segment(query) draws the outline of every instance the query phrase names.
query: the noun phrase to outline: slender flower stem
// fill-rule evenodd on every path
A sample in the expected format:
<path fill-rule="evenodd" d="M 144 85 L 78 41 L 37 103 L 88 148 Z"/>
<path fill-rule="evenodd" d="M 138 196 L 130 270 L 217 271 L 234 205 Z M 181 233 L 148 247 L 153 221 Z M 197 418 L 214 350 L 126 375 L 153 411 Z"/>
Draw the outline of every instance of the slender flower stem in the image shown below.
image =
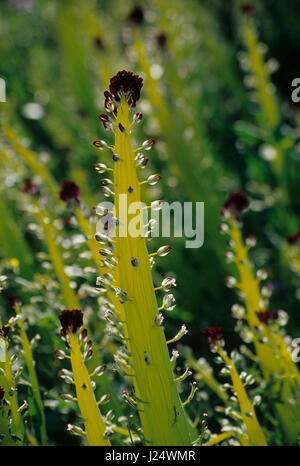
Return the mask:
<path fill-rule="evenodd" d="M 16 441 L 19 445 L 23 443 L 24 435 L 24 426 L 22 418 L 19 409 L 17 393 L 13 376 L 12 371 L 10 356 L 8 349 L 8 343 L 4 340 L 5 351 L 4 356 L 4 361 L 0 362 L 0 367 L 3 371 L 4 375 L 0 375 L 0 386 L 4 388 L 5 396 L 8 399 L 12 422 L 10 428 L 11 434 L 15 436 Z"/>
<path fill-rule="evenodd" d="M 249 444 L 253 446 L 267 446 L 265 436 L 258 422 L 254 408 L 252 404 L 249 399 L 245 389 L 237 371 L 234 363 L 228 356 L 221 346 L 220 348 L 219 346 L 218 352 L 220 356 L 221 356 L 228 369 L 229 367 L 233 386 L 238 400 L 242 416 L 244 422 L 248 433 Z"/>
<path fill-rule="evenodd" d="M 28 370 L 32 389 L 34 398 L 39 412 L 40 420 L 40 436 L 42 445 L 45 445 L 47 441 L 46 427 L 46 423 L 44 410 L 43 403 L 39 389 L 39 385 L 36 372 L 32 353 L 32 349 L 29 341 L 27 336 L 21 312 L 20 306 L 17 303 L 15 307 L 16 312 L 19 317 L 18 322 L 21 332 L 21 341 Z"/>
<path fill-rule="evenodd" d="M 67 275 L 64 270 L 64 264 L 61 258 L 60 252 L 55 242 L 51 224 L 48 224 L 45 220 L 46 214 L 38 208 L 37 213 L 40 223 L 42 227 L 45 238 L 46 243 L 48 248 L 52 263 L 58 279 L 62 286 L 62 292 L 65 303 L 67 307 L 72 308 L 80 308 L 77 298 L 70 285 L 70 281 Z"/>
<path fill-rule="evenodd" d="M 76 390 L 77 402 L 82 416 L 84 420 L 86 437 L 90 446 L 110 446 L 110 441 L 104 437 L 105 425 L 95 398 L 89 375 L 82 356 L 79 343 L 76 335 L 70 334 L 71 360 L 72 369 Z"/>

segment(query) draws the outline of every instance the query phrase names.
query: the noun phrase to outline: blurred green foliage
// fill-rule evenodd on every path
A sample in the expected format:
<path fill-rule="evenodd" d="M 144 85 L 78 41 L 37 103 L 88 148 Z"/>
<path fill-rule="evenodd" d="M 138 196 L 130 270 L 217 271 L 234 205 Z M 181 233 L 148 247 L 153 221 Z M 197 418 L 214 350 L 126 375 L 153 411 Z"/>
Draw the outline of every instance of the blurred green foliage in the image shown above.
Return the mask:
<path fill-rule="evenodd" d="M 291 105 L 291 82 L 298 72 L 299 41 L 298 34 L 299 2 L 255 1 L 256 11 L 251 19 L 266 69 L 266 86 L 271 86 L 272 122 L 257 90 L 253 72 L 246 63 L 245 18 L 240 9 L 247 2 L 212 0 L 162 0 L 128 1 L 88 0 L 76 2 L 71 0 L 2 0 L 0 23 L 0 76 L 6 80 L 6 103 L 1 103 L 1 118 L 16 136 L 15 140 L 1 132 L 0 217 L 0 249 L 2 272 L 9 276 L 9 292 L 17 294 L 27 306 L 27 318 L 33 325 L 28 332 L 34 334 L 36 330 L 42 337 L 37 353 L 37 369 L 43 388 L 51 394 L 57 368 L 53 367 L 52 352 L 58 345 L 58 313 L 62 306 L 56 299 L 56 282 L 38 281 L 36 277 L 45 274 L 46 250 L 38 235 L 30 228 L 31 220 L 19 189 L 25 178 L 36 178 L 48 199 L 47 206 L 50 217 L 69 215 L 53 194 L 64 180 L 73 179 L 81 188 L 83 200 L 89 210 L 103 199 L 92 164 L 102 161 L 92 144 L 93 139 L 108 138 L 97 117 L 103 108 L 103 93 L 111 76 L 122 68 L 131 70 L 143 76 L 144 84 L 139 109 L 145 116 L 138 130 L 138 140 L 154 137 L 157 141 L 145 172 L 161 173 L 163 182 L 144 193 L 148 200 L 163 199 L 170 201 L 203 201 L 205 205 L 205 243 L 200 249 L 185 249 L 183 239 L 168 239 L 174 252 L 158 264 L 153 273 L 156 285 L 170 272 L 177 278 L 177 307 L 166 319 L 167 334 L 176 334 L 179 323 L 185 322 L 190 330 L 184 341 L 198 357 L 210 354 L 201 333 L 206 326 L 219 323 L 231 350 L 242 342 L 235 330 L 230 310 L 236 299 L 234 293 L 226 288 L 224 278 L 232 272 L 232 267 L 223 260 L 227 242 L 218 230 L 222 205 L 229 192 L 239 188 L 245 190 L 251 201 L 251 208 L 245 219 L 244 233 L 256 235 L 258 243 L 252 258 L 256 265 L 267 269 L 272 290 L 271 306 L 275 309 L 284 308 L 289 315 L 288 333 L 294 337 L 300 336 L 299 298 L 299 278 L 291 271 L 285 248 L 285 236 L 296 231 L 300 224 L 299 169 L 299 121 Z M 63 442 L 62 421 L 55 410 L 48 411 L 50 435 L 53 442 Z M 18 143 L 31 151 L 36 162 L 47 169 L 51 181 L 39 178 L 23 155 Z M 281 153 L 282 165 L 275 167 L 267 157 L 266 146 Z M 1 297 L 2 321 L 12 316 L 5 292 Z M 76 276 L 77 287 L 84 282 L 93 285 L 94 276 Z M 144 20 L 129 15 L 136 6 L 143 8 Z M 20 265 L 17 273 L 4 261 L 16 257 Z M 72 251 L 77 258 L 87 249 L 80 243 Z M 68 247 L 61 240 L 62 249 L 68 263 Z M 156 239 L 150 244 L 153 249 L 162 244 L 162 239 Z M 83 254 L 79 260 L 80 267 L 86 265 Z M 44 293 L 48 300 L 42 303 L 38 299 Z M 44 261 L 36 258 L 42 251 L 45 255 Z M 72 234 L 80 231 L 69 225 Z M 29 285 L 34 275 L 36 284 Z M 38 314 L 33 303 L 38 303 Z"/>

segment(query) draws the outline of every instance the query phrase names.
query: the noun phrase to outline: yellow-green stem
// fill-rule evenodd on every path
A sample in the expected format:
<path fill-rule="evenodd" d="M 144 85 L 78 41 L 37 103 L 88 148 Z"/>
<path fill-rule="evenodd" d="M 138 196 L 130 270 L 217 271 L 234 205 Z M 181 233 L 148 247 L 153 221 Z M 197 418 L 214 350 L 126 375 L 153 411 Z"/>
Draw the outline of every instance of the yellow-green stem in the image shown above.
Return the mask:
<path fill-rule="evenodd" d="M 70 335 L 71 357 L 72 370 L 76 389 L 77 402 L 82 416 L 84 420 L 85 430 L 88 443 L 91 446 L 110 446 L 110 441 L 104 437 L 105 427 L 98 405 L 96 401 L 89 374 L 85 365 L 83 357 L 81 353 L 80 346 L 76 335 L 72 334 Z"/>
<path fill-rule="evenodd" d="M 248 259 L 248 249 L 243 243 L 241 231 L 235 219 L 232 216 L 229 220 L 230 228 L 229 234 L 233 240 L 233 250 L 235 254 L 235 262 L 237 266 L 239 274 L 239 281 L 238 286 L 245 296 L 246 312 L 246 318 L 254 337 L 254 343 L 264 376 L 266 380 L 270 381 L 273 375 L 279 377 L 273 387 L 273 393 L 280 394 L 281 402 L 276 404 L 276 408 L 278 412 L 287 442 L 291 444 L 295 443 L 300 432 L 300 406 L 299 397 L 295 398 L 295 394 L 300 388 L 300 374 L 288 351 L 282 336 L 260 322 L 256 313 L 261 309 L 262 298 L 259 287 L 259 281 L 254 275 Z M 260 338 L 257 334 L 257 328 L 260 328 Z"/>
<path fill-rule="evenodd" d="M 122 236 L 117 228 L 117 234 L 115 252 L 118 259 L 118 272 L 120 288 L 129 295 L 129 299 L 124 305 L 124 309 L 134 370 L 134 379 L 142 401 L 139 405 L 141 421 L 146 442 L 150 445 L 191 445 L 188 426 L 174 380 L 167 347 L 163 329 L 154 322 L 157 312 L 157 303 L 151 275 L 150 264 L 145 239 L 140 236 L 135 238 L 129 234 Z M 136 172 L 134 157 L 129 131 L 121 132 L 118 128 L 119 123 L 125 128 L 129 128 L 130 124 L 128 104 L 124 100 L 118 108 L 117 129 L 115 140 L 115 150 L 121 159 L 116 165 L 114 172 L 116 215 L 120 220 L 132 202 L 140 203 L 140 187 Z M 119 201 L 122 194 L 128 195 L 124 205 L 120 206 Z M 132 257 L 136 258 L 138 262 L 137 270 L 132 265 Z M 135 215 L 129 214 L 127 224 L 128 226 Z M 142 211 L 138 221 L 142 222 Z"/>
<path fill-rule="evenodd" d="M 15 388 L 15 384 L 12 372 L 11 362 L 9 353 L 8 349 L 8 345 L 6 341 L 4 341 L 5 347 L 5 356 L 4 361 L 0 362 L 0 368 L 4 371 L 4 375 L 0 375 L 0 386 L 4 389 L 5 393 L 5 397 L 9 402 L 9 406 L 11 414 L 12 423 L 10 427 L 10 431 L 12 435 L 16 437 L 16 442 L 22 444 L 24 437 L 24 426 L 22 418 L 19 409 L 17 394 L 17 392 Z"/>
<path fill-rule="evenodd" d="M 48 223 L 47 213 L 43 212 L 42 210 L 38 209 L 37 214 L 44 233 L 45 239 L 51 259 L 57 277 L 61 284 L 62 288 L 62 292 L 65 304 L 69 309 L 78 309 L 80 308 L 78 300 L 74 292 L 71 287 L 69 278 L 64 270 L 64 264 L 61 258 L 60 252 L 55 242 L 53 233 L 53 229 L 50 223 Z"/>
<path fill-rule="evenodd" d="M 233 387 L 239 404 L 243 421 L 246 427 L 248 436 L 249 444 L 253 446 L 268 446 L 262 428 L 258 422 L 254 408 L 252 404 L 249 399 L 243 384 L 236 369 L 234 362 L 230 359 L 224 350 L 220 346 L 218 351 L 223 360 L 230 371 Z"/>
<path fill-rule="evenodd" d="M 47 441 L 46 427 L 46 423 L 44 410 L 43 403 L 39 389 L 39 385 L 35 368 L 32 352 L 31 346 L 27 336 L 21 312 L 19 305 L 16 305 L 16 312 L 19 317 L 18 322 L 21 332 L 20 336 L 22 345 L 24 351 L 24 355 L 28 370 L 32 389 L 34 398 L 39 412 L 40 420 L 40 436 L 42 445 L 45 445 Z"/>

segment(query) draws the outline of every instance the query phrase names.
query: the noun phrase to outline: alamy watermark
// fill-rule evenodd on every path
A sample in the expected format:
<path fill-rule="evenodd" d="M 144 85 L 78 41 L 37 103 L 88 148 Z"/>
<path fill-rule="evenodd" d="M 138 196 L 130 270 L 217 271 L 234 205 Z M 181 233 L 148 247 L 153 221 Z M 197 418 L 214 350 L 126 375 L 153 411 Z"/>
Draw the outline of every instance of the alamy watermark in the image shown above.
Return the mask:
<path fill-rule="evenodd" d="M 292 341 L 292 345 L 291 355 L 293 362 L 297 363 L 300 362 L 300 338 L 296 338 Z"/>
<path fill-rule="evenodd" d="M 294 88 L 291 94 L 291 98 L 294 103 L 299 103 L 300 101 L 300 78 L 294 78 L 291 84 L 292 87 Z"/>
<path fill-rule="evenodd" d="M 4 79 L 0 77 L 0 102 L 6 102 L 6 83 Z"/>
<path fill-rule="evenodd" d="M 185 238 L 185 248 L 200 248 L 204 242 L 204 202 L 183 202 L 175 201 L 171 203 L 163 201 L 153 201 L 149 207 L 142 202 L 129 202 L 129 195 L 120 193 L 117 207 L 111 202 L 107 201 L 100 203 L 97 207 L 96 212 L 101 217 L 97 224 L 96 232 L 101 233 L 108 233 L 111 238 L 115 236 L 118 229 L 118 237 L 146 237 L 150 238 L 157 237 L 165 237 Z M 118 212 L 118 218 L 116 218 L 116 212 Z"/>

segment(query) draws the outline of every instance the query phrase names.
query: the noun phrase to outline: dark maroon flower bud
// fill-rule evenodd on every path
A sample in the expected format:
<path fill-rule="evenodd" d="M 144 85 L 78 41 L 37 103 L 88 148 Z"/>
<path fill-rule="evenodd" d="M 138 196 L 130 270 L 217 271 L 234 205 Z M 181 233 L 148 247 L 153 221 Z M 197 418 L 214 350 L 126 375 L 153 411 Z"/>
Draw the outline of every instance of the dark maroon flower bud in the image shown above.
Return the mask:
<path fill-rule="evenodd" d="M 81 336 L 83 340 L 87 338 L 87 330 L 88 329 L 84 328 L 81 333 Z"/>
<path fill-rule="evenodd" d="M 148 165 L 149 158 L 146 156 L 144 156 L 142 160 L 141 165 L 143 168 L 146 167 L 147 163 Z"/>
<path fill-rule="evenodd" d="M 110 105 L 110 101 L 114 101 L 119 103 L 122 95 L 125 97 L 128 103 L 131 107 L 134 107 L 139 99 L 141 89 L 143 85 L 143 79 L 139 76 L 133 73 L 128 71 L 122 70 L 112 77 L 110 81 L 109 92 L 107 91 L 104 93 L 105 97 L 105 105 L 106 107 Z"/>
<path fill-rule="evenodd" d="M 142 143 L 142 147 L 146 150 L 150 150 L 153 146 L 155 143 L 155 139 L 153 138 L 151 138 L 146 140 Z"/>
<path fill-rule="evenodd" d="M 85 358 L 88 359 L 90 359 L 91 358 L 93 354 L 93 350 L 91 349 L 89 349 L 86 354 Z"/>
<path fill-rule="evenodd" d="M 112 182 L 109 178 L 102 178 L 100 181 L 100 186 L 108 186 L 113 183 Z"/>
<path fill-rule="evenodd" d="M 256 12 L 256 8 L 255 5 L 249 2 L 248 2 L 246 3 L 245 3 L 240 6 L 240 10 L 242 13 L 243 14 L 247 15 L 251 15 L 255 13 Z"/>
<path fill-rule="evenodd" d="M 230 194 L 225 202 L 221 211 L 221 215 L 224 216 L 226 215 L 226 211 L 238 217 L 241 212 L 246 209 L 249 205 L 249 201 L 243 191 L 235 191 Z"/>
<path fill-rule="evenodd" d="M 29 179 L 27 179 L 24 181 L 24 185 L 21 187 L 21 191 L 25 193 L 29 194 L 33 196 L 37 195 L 39 192 L 38 186 Z"/>
<path fill-rule="evenodd" d="M 3 338 L 7 338 L 8 334 L 10 331 L 10 326 L 8 325 L 2 325 L 2 328 L 0 330 L 0 334 L 2 337 Z"/>
<path fill-rule="evenodd" d="M 8 294 L 10 295 L 7 295 L 8 300 L 11 302 L 12 306 L 13 306 L 21 305 L 21 300 L 18 298 L 13 294 Z"/>
<path fill-rule="evenodd" d="M 97 149 L 102 150 L 104 150 L 108 148 L 108 143 L 107 145 L 106 141 L 102 140 L 95 140 L 94 142 L 93 140 L 93 144 Z"/>
<path fill-rule="evenodd" d="M 135 113 L 135 114 L 133 118 L 136 123 L 140 123 L 142 119 L 143 115 L 143 113 L 139 112 Z"/>
<path fill-rule="evenodd" d="M 109 91 L 105 91 L 104 94 L 105 100 L 104 105 L 107 111 L 111 111 L 110 112 L 114 110 L 113 98 Z"/>
<path fill-rule="evenodd" d="M 64 337 L 66 336 L 68 332 L 72 332 L 74 335 L 83 325 L 83 314 L 81 310 L 76 309 L 72 310 L 68 310 L 66 309 L 61 312 L 59 316 L 60 321 L 62 326 L 61 331 L 61 336 Z"/>
<path fill-rule="evenodd" d="M 272 321 L 276 321 L 278 318 L 278 312 L 276 311 L 264 310 L 266 311 L 260 311 L 256 312 L 256 314 L 260 322 L 266 325 L 267 325 Z"/>
<path fill-rule="evenodd" d="M 59 192 L 60 199 L 67 202 L 74 201 L 78 204 L 79 204 L 79 199 L 78 199 L 81 193 L 81 191 L 74 181 L 70 180 L 63 182 Z"/>
<path fill-rule="evenodd" d="M 296 233 L 288 235 L 286 238 L 287 242 L 291 245 L 300 245 L 300 228 Z"/>
<path fill-rule="evenodd" d="M 143 23 L 144 21 L 144 13 L 143 9 L 139 6 L 135 6 L 130 13 L 127 18 L 127 21 L 133 25 L 139 25 Z"/>
<path fill-rule="evenodd" d="M 167 43 L 167 35 L 164 33 L 159 33 L 156 37 L 156 41 L 159 47 L 163 49 L 166 49 Z"/>
<path fill-rule="evenodd" d="M 103 51 L 104 49 L 104 45 L 102 39 L 99 37 L 95 37 L 93 42 L 96 49 L 100 51 Z"/>
<path fill-rule="evenodd" d="M 214 325 L 216 326 L 210 328 L 206 328 L 203 333 L 207 341 L 210 345 L 216 344 L 222 340 L 223 338 L 223 336 L 221 328 L 217 325 Z"/>
<path fill-rule="evenodd" d="M 99 118 L 103 125 L 106 130 L 109 127 L 110 123 L 108 116 L 109 115 L 104 114 L 100 114 L 99 117 Z"/>

